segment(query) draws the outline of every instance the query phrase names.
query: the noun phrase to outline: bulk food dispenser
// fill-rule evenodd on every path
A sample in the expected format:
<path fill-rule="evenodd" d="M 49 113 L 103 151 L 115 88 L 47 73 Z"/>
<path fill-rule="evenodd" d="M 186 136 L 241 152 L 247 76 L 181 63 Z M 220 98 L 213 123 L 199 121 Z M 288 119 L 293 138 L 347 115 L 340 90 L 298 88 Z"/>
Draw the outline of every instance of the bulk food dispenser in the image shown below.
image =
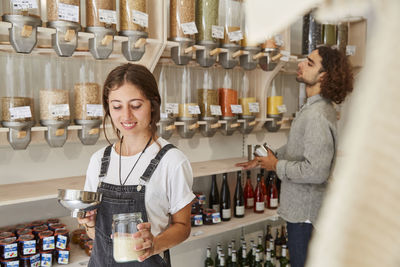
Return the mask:
<path fill-rule="evenodd" d="M 43 71 L 43 84 L 40 89 L 39 93 L 40 107 L 40 124 L 49 128 L 44 133 L 47 143 L 52 147 L 62 147 L 66 141 L 68 132 L 67 128 L 70 122 L 69 91 L 65 83 L 67 69 L 63 63 L 59 58 L 53 56 L 50 58 L 44 57 L 41 61 L 44 66 Z"/>
<path fill-rule="evenodd" d="M 52 46 L 58 56 L 69 57 L 67 56 L 72 56 L 77 46 L 78 37 L 78 33 L 81 29 L 80 20 L 80 0 L 47 0 L 47 27 L 56 29 L 56 33 L 52 34 Z"/>
<path fill-rule="evenodd" d="M 95 76 L 94 61 L 85 58 L 84 60 L 79 60 L 77 69 L 78 71 L 74 86 L 74 111 L 75 115 L 74 118 L 75 124 L 82 126 L 82 130 L 78 130 L 78 137 L 84 145 L 92 145 L 96 143 L 100 135 L 100 125 L 102 121 L 103 113 L 102 98 L 100 85 L 95 82 Z"/>
<path fill-rule="evenodd" d="M 223 72 L 218 76 L 220 77 L 218 93 L 219 97 L 219 103 L 221 107 L 222 112 L 221 119 L 226 121 L 225 122 L 220 129 L 223 135 L 232 135 L 234 132 L 240 125 L 237 121 L 238 115 L 242 113 L 242 109 L 241 105 L 238 105 L 238 94 L 237 90 L 238 86 L 238 75 L 232 70 L 220 70 Z"/>
<path fill-rule="evenodd" d="M 259 111 L 259 104 L 256 99 L 254 90 L 250 90 L 249 74 L 246 72 L 244 72 L 242 79 L 241 85 L 239 91 L 239 103 L 242 107 L 242 114 L 238 117 L 244 121 L 240 127 L 240 132 L 244 134 L 249 134 L 253 130 L 256 123 L 256 115 Z"/>
<path fill-rule="evenodd" d="M 139 61 L 145 53 L 145 49 L 146 39 L 148 35 L 147 31 L 148 27 L 147 0 L 119 0 L 120 18 L 120 30 L 119 34 L 128 37 L 128 41 L 124 41 L 121 45 L 122 53 L 127 60 L 132 61 Z"/>
<path fill-rule="evenodd" d="M 270 36 L 266 38 L 265 42 L 261 45 L 261 53 L 258 54 L 254 56 L 254 58 L 258 58 L 259 64 L 262 70 L 267 71 L 272 71 L 277 65 L 279 61 L 279 60 L 282 56 L 280 53 L 280 48 L 283 44 L 282 38 L 278 35 L 273 35 L 275 36 Z"/>
<path fill-rule="evenodd" d="M 116 32 L 117 17 L 116 6 L 116 0 L 86 0 L 86 31 L 94 34 L 94 38 L 89 38 L 89 49 L 94 58 L 99 59 L 107 59 L 113 51 L 113 44 L 114 36 Z"/>
<path fill-rule="evenodd" d="M 196 59 L 200 66 L 205 67 L 210 67 L 216 62 L 219 40 L 224 38 L 223 33 L 223 27 L 218 26 L 218 16 L 219 0 L 197 0 L 196 3 L 196 24 L 198 32 L 196 35 L 196 44 L 200 45 L 205 47 L 205 49 L 196 50 Z"/>
<path fill-rule="evenodd" d="M 42 22 L 40 16 L 40 1 L 38 0 L 21 1 L 9 0 L 3 0 L 3 10 L 4 14 L 2 17 L 3 21 L 9 22 L 13 25 L 9 29 L 9 39 L 11 44 L 16 52 L 21 53 L 30 53 L 36 44 L 37 42 L 37 27 L 41 26 Z"/>
<path fill-rule="evenodd" d="M 200 116 L 200 120 L 203 121 L 200 125 L 200 131 L 204 137 L 212 137 L 216 132 L 221 125 L 218 121 L 219 118 L 222 114 L 221 107 L 219 106 L 218 91 L 215 80 L 215 68 L 210 69 L 198 68 L 195 71 L 198 104 L 199 104 L 201 113 Z"/>
<path fill-rule="evenodd" d="M 282 77 L 281 75 L 277 75 L 272 81 L 270 86 L 267 92 L 268 97 L 267 98 L 267 118 L 273 119 L 265 122 L 264 126 L 267 130 L 271 132 L 275 132 L 280 129 L 283 117 L 283 113 L 285 113 L 287 109 L 283 102 L 283 98 Z"/>
<path fill-rule="evenodd" d="M 195 41 L 193 36 L 198 33 L 198 31 L 195 22 L 195 0 L 170 0 L 170 36 L 169 40 L 173 41 L 178 42 L 178 46 L 172 47 L 171 50 L 171 57 L 176 65 L 186 65 L 192 58 L 193 51 L 192 47 Z"/>
<path fill-rule="evenodd" d="M 0 54 L 1 65 L 4 66 L 4 71 L 0 74 L 4 76 L 0 79 L 2 88 L 0 101 L 1 109 L 1 122 L 3 127 L 9 128 L 8 134 L 7 138 L 13 149 L 17 150 L 24 149 L 28 146 L 31 140 L 31 128 L 35 123 L 34 114 L 34 104 L 32 82 L 30 74 L 32 67 L 28 56 L 8 53 L 9 54 Z"/>

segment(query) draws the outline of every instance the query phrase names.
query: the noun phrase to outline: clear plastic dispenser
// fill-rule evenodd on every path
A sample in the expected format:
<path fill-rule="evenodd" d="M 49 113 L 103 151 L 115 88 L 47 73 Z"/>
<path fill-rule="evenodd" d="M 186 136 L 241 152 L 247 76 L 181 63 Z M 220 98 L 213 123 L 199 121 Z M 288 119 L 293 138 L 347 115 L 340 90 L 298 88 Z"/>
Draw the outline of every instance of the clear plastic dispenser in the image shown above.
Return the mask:
<path fill-rule="evenodd" d="M 80 0 L 47 0 L 47 27 L 56 29 L 56 33 L 52 34 L 52 46 L 58 56 L 68 57 L 72 55 L 77 47 L 78 37 L 78 33 L 81 29 L 80 20 Z"/>
<path fill-rule="evenodd" d="M 1 60 L 4 67 L 4 72 L 1 73 L 2 76 L 0 80 L 2 84 L 1 99 L 0 103 L 1 107 L 1 122 L 3 126 L 9 128 L 8 136 L 8 141 L 14 150 L 19 150 L 26 149 L 31 140 L 31 127 L 35 124 L 34 115 L 34 104 L 32 83 L 30 74 L 31 66 L 30 61 L 28 56 L 8 53 L 6 54 L 1 54 Z"/>
<path fill-rule="evenodd" d="M 3 10 L 4 14 L 1 19 L 12 24 L 11 28 L 9 28 L 9 39 L 11 44 L 16 52 L 21 53 L 30 53 L 35 46 L 37 42 L 37 27 L 41 26 L 42 23 L 40 15 L 40 1 L 38 0 L 21 1 L 7 0 L 3 0 Z"/>
<path fill-rule="evenodd" d="M 221 117 L 225 122 L 220 129 L 223 135 L 232 135 L 237 129 L 240 125 L 237 121 L 238 115 L 242 113 L 242 109 L 241 105 L 238 105 L 238 99 L 237 84 L 238 86 L 237 76 L 233 75 L 236 73 L 232 70 L 222 70 L 222 72 L 219 77 L 220 77 L 219 87 L 218 91 L 219 99 L 219 103 L 221 107 L 222 114 Z"/>
<path fill-rule="evenodd" d="M 255 58 L 258 58 L 259 65 L 263 71 L 272 71 L 277 65 L 281 56 L 280 51 L 280 46 L 284 45 L 282 39 L 281 41 L 280 35 L 276 35 L 274 36 L 268 36 L 263 44 L 261 44 L 261 53 L 255 55 Z"/>
<path fill-rule="evenodd" d="M 265 122 L 264 127 L 270 132 L 275 132 L 279 130 L 281 126 L 283 115 L 286 111 L 286 107 L 283 102 L 282 85 L 281 80 L 282 82 L 282 77 L 278 74 L 272 81 L 270 86 L 268 90 L 267 105 L 267 118 L 272 119 Z"/>
<path fill-rule="evenodd" d="M 145 0 L 119 0 L 120 18 L 120 30 L 119 34 L 128 37 L 128 41 L 122 42 L 121 46 L 122 52 L 125 58 L 129 61 L 139 61 L 145 53 L 145 48 L 146 40 L 148 36 L 147 30 L 149 26 L 148 24 L 147 1 Z"/>
<path fill-rule="evenodd" d="M 239 91 L 239 103 L 242 107 L 242 114 L 239 115 L 240 119 L 244 120 L 240 127 L 240 132 L 244 134 L 249 134 L 254 128 L 256 124 L 256 115 L 259 111 L 259 104 L 254 94 L 254 90 L 251 90 L 250 87 L 249 77 L 247 72 L 244 72 L 242 79 L 241 85 Z"/>
<path fill-rule="evenodd" d="M 47 127 L 47 131 L 44 133 L 47 143 L 52 147 L 61 147 L 66 143 L 68 132 L 67 128 L 70 122 L 69 88 L 66 87 L 65 82 L 66 77 L 65 74 L 67 70 L 62 62 L 58 57 L 52 56 L 50 59 L 46 58 L 42 59 L 44 67 L 43 80 L 43 84 L 39 91 L 40 109 L 40 124 Z"/>

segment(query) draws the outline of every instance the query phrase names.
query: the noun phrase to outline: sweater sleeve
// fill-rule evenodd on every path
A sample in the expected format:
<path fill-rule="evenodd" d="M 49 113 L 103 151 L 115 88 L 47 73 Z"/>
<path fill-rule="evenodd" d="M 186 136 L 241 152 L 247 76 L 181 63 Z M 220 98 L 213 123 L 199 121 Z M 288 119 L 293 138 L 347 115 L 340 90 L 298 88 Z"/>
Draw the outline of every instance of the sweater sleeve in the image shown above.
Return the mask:
<path fill-rule="evenodd" d="M 304 137 L 304 149 L 303 160 L 301 161 L 279 160 L 277 164 L 277 174 L 282 180 L 286 179 L 294 183 L 303 183 L 320 184 L 324 182 L 328 179 L 330 173 L 335 151 L 335 138 L 328 120 L 320 114 L 317 115 L 310 119 L 306 125 Z"/>

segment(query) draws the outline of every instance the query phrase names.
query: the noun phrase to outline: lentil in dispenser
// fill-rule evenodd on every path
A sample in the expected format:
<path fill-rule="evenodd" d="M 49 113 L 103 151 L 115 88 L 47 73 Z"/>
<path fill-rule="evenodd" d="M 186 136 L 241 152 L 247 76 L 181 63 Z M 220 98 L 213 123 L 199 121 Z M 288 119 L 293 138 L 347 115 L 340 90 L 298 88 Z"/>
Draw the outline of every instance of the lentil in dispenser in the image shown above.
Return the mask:
<path fill-rule="evenodd" d="M 233 70 L 225 70 L 221 76 L 220 85 L 218 91 L 219 99 L 219 103 L 221 107 L 222 112 L 221 119 L 226 121 L 225 122 L 220 129 L 223 135 L 232 135 L 239 126 L 240 125 L 237 121 L 238 115 L 242 113 L 242 106 L 238 104 L 238 94 L 237 90 L 238 80 Z"/>

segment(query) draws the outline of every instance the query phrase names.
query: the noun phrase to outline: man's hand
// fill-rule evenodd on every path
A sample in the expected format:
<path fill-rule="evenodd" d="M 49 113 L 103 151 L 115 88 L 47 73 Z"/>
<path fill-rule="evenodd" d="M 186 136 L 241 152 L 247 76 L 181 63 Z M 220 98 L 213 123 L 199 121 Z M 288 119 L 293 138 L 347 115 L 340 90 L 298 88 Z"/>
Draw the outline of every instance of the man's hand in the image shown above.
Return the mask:
<path fill-rule="evenodd" d="M 260 167 L 265 169 L 268 171 L 276 171 L 276 167 L 278 160 L 269 149 L 268 151 L 268 156 L 266 157 L 255 157 L 255 159 L 257 163 L 257 165 L 260 165 Z"/>

